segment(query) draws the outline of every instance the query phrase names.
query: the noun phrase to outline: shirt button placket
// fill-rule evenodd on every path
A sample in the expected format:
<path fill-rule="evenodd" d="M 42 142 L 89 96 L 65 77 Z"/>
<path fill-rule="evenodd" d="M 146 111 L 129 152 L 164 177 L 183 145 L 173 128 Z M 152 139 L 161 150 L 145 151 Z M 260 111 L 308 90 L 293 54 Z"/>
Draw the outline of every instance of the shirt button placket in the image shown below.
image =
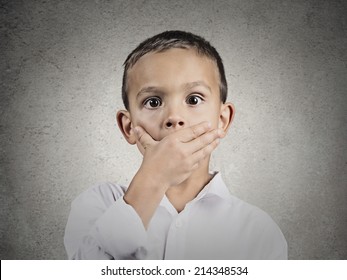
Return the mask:
<path fill-rule="evenodd" d="M 181 228 L 183 224 L 184 223 L 180 220 L 182 219 L 177 219 L 175 223 L 176 227 L 177 228 Z"/>
<path fill-rule="evenodd" d="M 181 218 L 177 218 L 172 224 L 171 229 L 168 235 L 166 253 L 166 257 L 170 259 L 180 259 L 184 258 L 184 250 L 185 244 L 184 246 L 185 241 L 183 238 L 184 235 L 182 231 L 183 230 L 184 222 Z"/>

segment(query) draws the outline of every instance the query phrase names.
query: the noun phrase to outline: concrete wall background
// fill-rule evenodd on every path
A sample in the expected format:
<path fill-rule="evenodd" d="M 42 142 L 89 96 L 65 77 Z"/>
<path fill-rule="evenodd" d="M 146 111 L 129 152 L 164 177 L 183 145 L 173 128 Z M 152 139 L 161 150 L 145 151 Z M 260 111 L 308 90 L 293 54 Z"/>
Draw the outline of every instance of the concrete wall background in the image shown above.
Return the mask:
<path fill-rule="evenodd" d="M 232 192 L 241 198 L 267 211 L 279 225 L 287 239 L 290 259 L 347 259 L 347 174 L 346 87 L 347 6 L 345 1 L 268 1 L 264 0 L 250 1 L 239 0 L 227 1 L 43 1 L 0 1 L 1 31 L 0 70 L 1 79 L 0 168 L 0 259 L 64 259 L 63 235 L 71 201 L 81 191 L 97 182 L 110 181 L 128 184 L 142 160 L 136 148 L 128 145 L 116 127 L 115 112 L 122 107 L 120 95 L 122 64 L 129 51 L 145 38 L 167 29 L 183 29 L 202 35 L 217 48 L 224 60 L 229 84 L 229 100 L 236 105 L 236 114 L 232 129 L 213 157 L 213 167 L 220 169 Z"/>

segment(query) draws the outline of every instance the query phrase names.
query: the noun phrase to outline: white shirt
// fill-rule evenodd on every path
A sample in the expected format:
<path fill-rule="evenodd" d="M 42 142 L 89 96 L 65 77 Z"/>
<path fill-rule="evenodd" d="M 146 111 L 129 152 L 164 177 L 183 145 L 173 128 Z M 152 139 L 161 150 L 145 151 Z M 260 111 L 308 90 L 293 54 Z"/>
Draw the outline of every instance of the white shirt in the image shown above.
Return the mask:
<path fill-rule="evenodd" d="M 153 216 L 147 230 L 135 210 L 122 199 L 126 189 L 122 186 L 110 183 L 101 184 L 88 189 L 77 197 L 73 202 L 65 233 L 64 242 L 69 259 L 213 259 L 287 259 L 287 243 L 281 231 L 268 214 L 256 207 L 244 202 L 230 194 L 218 172 L 214 177 L 193 200 L 186 204 L 184 210 L 178 213 L 165 195 Z"/>

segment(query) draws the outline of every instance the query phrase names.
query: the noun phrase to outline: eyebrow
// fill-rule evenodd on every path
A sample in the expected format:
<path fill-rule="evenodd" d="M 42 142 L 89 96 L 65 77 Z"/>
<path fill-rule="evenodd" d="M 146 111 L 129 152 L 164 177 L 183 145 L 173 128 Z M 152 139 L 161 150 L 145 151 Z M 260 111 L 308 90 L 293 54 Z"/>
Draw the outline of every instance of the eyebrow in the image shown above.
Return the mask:
<path fill-rule="evenodd" d="M 148 86 L 143 88 L 137 93 L 136 98 L 139 98 L 142 94 L 147 93 L 158 94 L 158 95 L 163 93 L 164 92 L 157 87 L 152 86 Z"/>
<path fill-rule="evenodd" d="M 198 86 L 201 86 L 205 88 L 211 93 L 212 91 L 209 85 L 208 85 L 203 81 L 196 81 L 192 82 L 184 84 L 184 88 L 187 90 L 191 89 Z"/>
<path fill-rule="evenodd" d="M 160 89 L 160 88 L 153 86 L 148 86 L 143 88 L 137 93 L 136 98 L 138 98 L 143 94 L 148 93 L 160 95 L 163 94 L 163 90 Z M 204 87 L 205 88 L 211 93 L 212 91 L 210 87 L 205 82 L 201 81 L 196 81 L 192 82 L 186 83 L 182 86 L 185 90 L 189 90 L 195 87 L 200 86 Z"/>

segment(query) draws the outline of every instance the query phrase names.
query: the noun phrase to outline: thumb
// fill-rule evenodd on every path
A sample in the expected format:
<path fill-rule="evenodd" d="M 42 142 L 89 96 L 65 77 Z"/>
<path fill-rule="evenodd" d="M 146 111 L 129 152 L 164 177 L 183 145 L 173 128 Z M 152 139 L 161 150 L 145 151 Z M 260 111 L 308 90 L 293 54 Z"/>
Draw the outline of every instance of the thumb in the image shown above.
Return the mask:
<path fill-rule="evenodd" d="M 156 142 L 142 127 L 138 126 L 134 128 L 134 129 L 136 140 L 137 143 L 145 150 L 149 147 L 154 145 Z"/>

